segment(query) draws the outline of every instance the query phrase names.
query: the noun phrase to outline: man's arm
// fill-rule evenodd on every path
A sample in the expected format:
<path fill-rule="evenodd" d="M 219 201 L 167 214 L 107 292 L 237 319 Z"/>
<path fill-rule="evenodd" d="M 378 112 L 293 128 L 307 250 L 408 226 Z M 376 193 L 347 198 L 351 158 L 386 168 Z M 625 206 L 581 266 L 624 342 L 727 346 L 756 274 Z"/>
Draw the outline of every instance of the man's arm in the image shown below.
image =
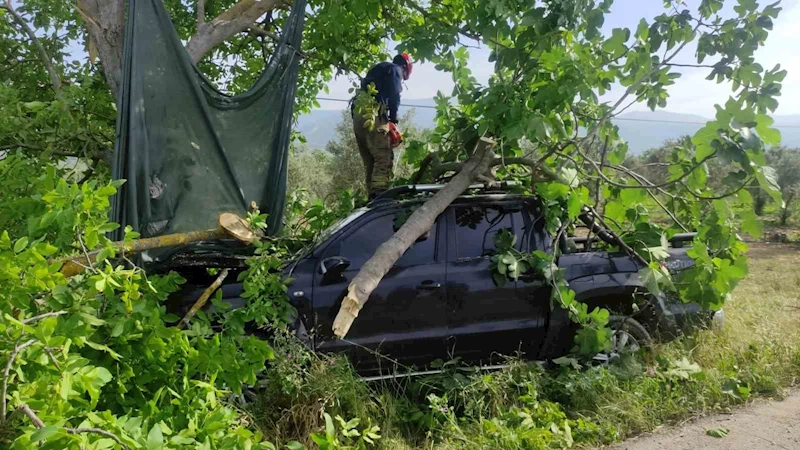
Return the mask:
<path fill-rule="evenodd" d="M 392 70 L 391 90 L 387 95 L 388 99 L 389 119 L 391 122 L 398 123 L 397 113 L 400 103 L 400 94 L 402 91 L 402 69 L 397 68 L 397 69 Z"/>

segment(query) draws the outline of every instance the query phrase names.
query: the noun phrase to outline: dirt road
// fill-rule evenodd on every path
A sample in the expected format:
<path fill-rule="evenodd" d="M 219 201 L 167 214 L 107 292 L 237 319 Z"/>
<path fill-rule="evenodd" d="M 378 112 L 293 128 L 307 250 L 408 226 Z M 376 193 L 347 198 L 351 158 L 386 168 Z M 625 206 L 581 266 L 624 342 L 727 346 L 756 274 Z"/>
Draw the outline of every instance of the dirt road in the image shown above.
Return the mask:
<path fill-rule="evenodd" d="M 665 428 L 654 433 L 640 436 L 611 447 L 616 450 L 733 450 L 777 449 L 792 450 L 800 449 L 800 392 L 794 392 L 782 401 L 757 401 L 751 406 L 737 410 L 729 414 L 720 414 L 706 417 L 679 427 Z M 729 434 L 721 438 L 709 437 L 705 430 L 722 428 L 729 429 Z"/>

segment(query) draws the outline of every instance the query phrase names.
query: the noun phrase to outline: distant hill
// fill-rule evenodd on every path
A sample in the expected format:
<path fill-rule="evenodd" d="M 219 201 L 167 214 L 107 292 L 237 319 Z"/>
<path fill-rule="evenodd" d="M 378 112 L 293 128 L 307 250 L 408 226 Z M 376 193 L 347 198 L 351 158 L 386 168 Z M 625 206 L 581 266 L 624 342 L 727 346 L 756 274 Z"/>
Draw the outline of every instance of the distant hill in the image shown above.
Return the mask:
<path fill-rule="evenodd" d="M 658 147 L 666 140 L 694 134 L 708 119 L 698 115 L 660 111 L 626 112 L 613 121 L 619 127 L 621 137 L 628 142 L 630 154 L 638 154 L 648 149 Z M 328 141 L 334 137 L 335 126 L 341 121 L 342 110 L 324 110 L 320 109 L 299 118 L 296 129 L 306 137 L 309 146 L 313 148 L 324 149 Z M 775 115 L 775 125 L 782 133 L 782 145 L 790 147 L 800 147 L 800 115 Z M 413 123 L 420 128 L 433 128 L 435 123 L 435 110 L 424 106 L 435 106 L 433 99 L 407 99 L 404 103 L 423 106 L 415 108 L 410 106 L 401 106 L 401 114 L 412 109 L 415 111 Z"/>

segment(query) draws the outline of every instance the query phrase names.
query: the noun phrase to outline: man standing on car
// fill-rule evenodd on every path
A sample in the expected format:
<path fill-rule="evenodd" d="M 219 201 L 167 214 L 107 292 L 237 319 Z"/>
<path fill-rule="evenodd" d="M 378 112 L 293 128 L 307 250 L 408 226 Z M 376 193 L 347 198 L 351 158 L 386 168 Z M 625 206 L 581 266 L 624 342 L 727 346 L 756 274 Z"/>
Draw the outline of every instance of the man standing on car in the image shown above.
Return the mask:
<path fill-rule="evenodd" d="M 406 53 L 396 55 L 392 62 L 382 62 L 370 69 L 361 83 L 361 91 L 369 92 L 368 86 L 372 84 L 377 93 L 373 96 L 379 107 L 374 123 L 369 123 L 362 113 L 355 111 L 355 102 L 351 107 L 355 137 L 364 164 L 366 175 L 366 187 L 371 200 L 390 186 L 393 176 L 394 148 L 402 142 L 402 138 L 396 125 L 398 121 L 397 113 L 400 102 L 400 94 L 402 90 L 402 82 L 409 79 L 413 66 L 410 56 Z"/>

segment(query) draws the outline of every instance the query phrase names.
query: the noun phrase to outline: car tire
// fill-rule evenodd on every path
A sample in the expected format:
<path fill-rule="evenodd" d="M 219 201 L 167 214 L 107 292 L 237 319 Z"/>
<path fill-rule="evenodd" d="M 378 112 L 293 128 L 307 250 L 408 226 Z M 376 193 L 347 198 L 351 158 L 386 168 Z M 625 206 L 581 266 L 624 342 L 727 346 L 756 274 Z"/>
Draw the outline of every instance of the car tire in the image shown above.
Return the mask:
<path fill-rule="evenodd" d="M 611 316 L 608 323 L 608 328 L 612 330 L 611 342 L 611 351 L 600 353 L 593 358 L 595 362 L 604 363 L 611 363 L 618 360 L 628 353 L 636 353 L 642 348 L 650 346 L 653 342 L 651 335 L 643 325 L 633 318 L 622 316 Z"/>

